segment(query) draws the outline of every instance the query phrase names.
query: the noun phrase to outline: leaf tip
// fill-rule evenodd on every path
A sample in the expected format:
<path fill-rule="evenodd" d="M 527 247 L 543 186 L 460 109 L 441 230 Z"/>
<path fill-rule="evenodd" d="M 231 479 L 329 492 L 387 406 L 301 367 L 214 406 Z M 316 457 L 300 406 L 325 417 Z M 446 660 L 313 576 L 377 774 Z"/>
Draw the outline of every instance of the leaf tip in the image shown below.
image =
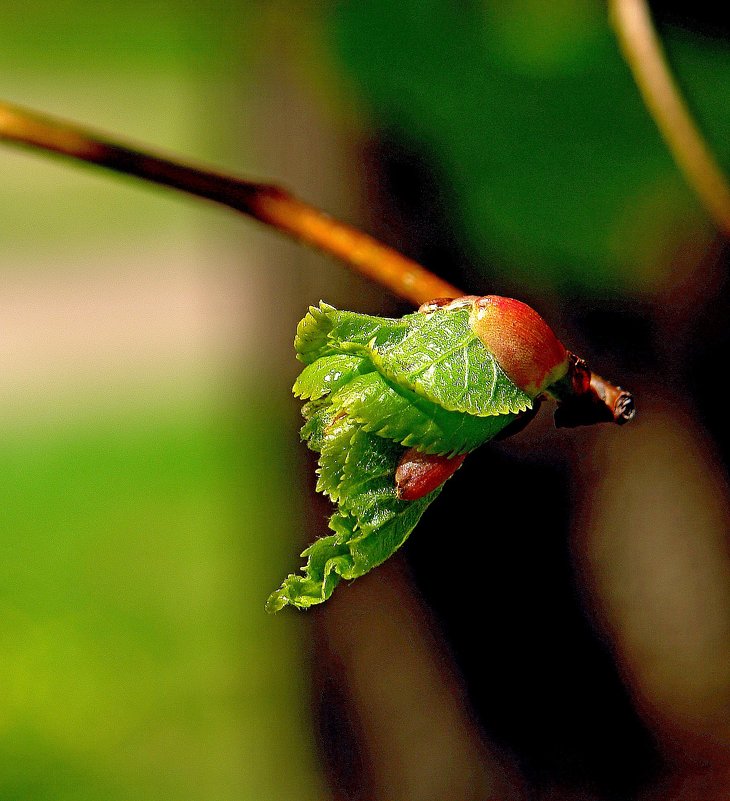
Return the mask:
<path fill-rule="evenodd" d="M 270 614 L 275 614 L 285 607 L 289 602 L 281 588 L 270 595 L 265 604 L 265 611 Z"/>

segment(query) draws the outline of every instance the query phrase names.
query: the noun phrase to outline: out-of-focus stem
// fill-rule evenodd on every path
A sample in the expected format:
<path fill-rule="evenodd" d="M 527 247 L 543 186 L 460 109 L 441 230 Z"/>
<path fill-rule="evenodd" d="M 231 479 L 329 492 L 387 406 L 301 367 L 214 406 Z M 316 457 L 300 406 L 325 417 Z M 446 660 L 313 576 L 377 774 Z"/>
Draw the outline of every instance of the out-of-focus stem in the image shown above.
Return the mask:
<path fill-rule="evenodd" d="M 679 168 L 717 226 L 726 236 L 730 236 L 730 188 L 710 149 L 696 125 L 673 79 L 662 50 L 645 0 L 609 0 L 610 14 L 622 49 L 646 105 L 666 142 Z"/>
<path fill-rule="evenodd" d="M 417 305 L 437 297 L 455 297 L 463 293 L 417 263 L 359 230 L 332 218 L 322 211 L 300 200 L 279 187 L 245 180 L 196 167 L 116 143 L 73 124 L 49 118 L 6 103 L 0 103 L 0 139 L 32 148 L 50 152 L 181 191 L 222 204 L 256 219 L 307 244 L 333 255 L 352 269 Z"/>

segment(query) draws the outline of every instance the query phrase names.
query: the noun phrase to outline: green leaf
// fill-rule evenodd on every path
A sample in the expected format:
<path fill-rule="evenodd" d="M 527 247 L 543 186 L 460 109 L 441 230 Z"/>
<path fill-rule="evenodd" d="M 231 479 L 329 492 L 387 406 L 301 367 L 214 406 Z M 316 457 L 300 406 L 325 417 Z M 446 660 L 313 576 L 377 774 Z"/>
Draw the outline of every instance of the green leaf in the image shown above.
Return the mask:
<path fill-rule="evenodd" d="M 270 595 L 266 603 L 266 611 L 274 613 L 289 605 L 304 609 L 327 600 L 342 577 L 349 569 L 351 561 L 347 544 L 338 544 L 335 534 L 319 539 L 303 552 L 301 556 L 308 556 L 307 562 L 302 575 L 290 574 L 283 582 L 281 588 Z"/>
<path fill-rule="evenodd" d="M 358 429 L 356 421 L 346 416 L 335 416 L 334 410 L 330 410 L 333 414 L 333 418 L 327 429 L 327 435 L 321 446 L 318 472 L 317 491 L 327 494 L 333 502 L 337 503 L 341 498 L 341 484 L 345 470 L 346 461 L 353 438 Z"/>
<path fill-rule="evenodd" d="M 352 354 L 335 354 L 328 356 L 324 356 L 307 365 L 296 380 L 293 389 L 294 395 L 305 399 L 317 400 L 345 385 L 360 373 L 373 369 L 372 364 L 360 356 Z"/>
<path fill-rule="evenodd" d="M 359 431 L 353 436 L 339 493 L 346 499 L 341 504 L 342 511 L 334 514 L 329 526 L 337 533 L 317 540 L 301 554 L 308 559 L 301 575 L 292 574 L 285 579 L 281 587 L 269 597 L 266 607 L 269 612 L 277 612 L 288 604 L 304 609 L 327 600 L 340 580 L 358 578 L 387 559 L 404 543 L 427 507 L 440 492 L 440 487 L 416 502 L 401 501 L 396 497 L 394 473 L 403 449 L 379 437 Z"/>
<path fill-rule="evenodd" d="M 329 336 L 332 326 L 331 312 L 336 312 L 334 308 L 321 301 L 318 307 L 310 306 L 308 312 L 298 325 L 294 343 L 297 358 L 307 364 L 311 363 L 322 356 L 329 355 L 335 352 L 332 348 Z"/>
<path fill-rule="evenodd" d="M 394 384 L 376 371 L 355 378 L 332 397 L 333 406 L 359 422 L 365 430 L 408 447 L 414 446 L 427 453 L 451 456 L 468 452 L 494 437 L 516 418 L 514 414 L 480 417 L 446 410 L 414 392 Z"/>
<path fill-rule="evenodd" d="M 408 324 L 407 332 L 398 341 L 388 340 L 382 343 L 376 338 L 368 347 L 374 366 L 388 378 L 428 399 L 447 410 L 481 416 L 513 414 L 532 409 L 533 399 L 509 380 L 492 355 L 472 330 L 469 323 L 470 315 L 467 309 L 439 310 L 427 315 L 418 313 L 405 316 L 402 320 Z"/>
<path fill-rule="evenodd" d="M 309 447 L 315 451 L 320 452 L 327 435 L 327 428 L 332 421 L 332 415 L 331 404 L 329 398 L 325 398 L 307 403 L 302 407 L 302 414 L 306 421 L 305 425 L 301 428 L 301 436 L 303 440 L 307 442 Z"/>
<path fill-rule="evenodd" d="M 456 238 L 474 263 L 522 284 L 590 289 L 655 286 L 683 246 L 694 249 L 711 238 L 708 222 L 668 152 L 624 62 L 603 4 L 561 0 L 557 2 L 454 3 L 449 0 L 372 0 L 366 3 L 337 3 L 330 6 L 328 39 L 367 107 L 368 114 L 393 141 L 434 172 L 446 196 L 433 200 L 444 208 Z M 726 169 L 730 164 L 730 52 L 725 41 L 665 25 L 660 32 L 678 80 L 714 152 Z"/>
<path fill-rule="evenodd" d="M 532 409 L 532 399 L 509 380 L 495 359 L 471 329 L 469 309 L 439 309 L 430 314 L 414 313 L 398 319 L 378 317 L 337 310 L 323 302 L 319 308 L 311 307 L 309 313 L 300 324 L 295 345 L 300 359 L 310 364 L 326 356 L 358 356 L 369 359 L 374 367 L 392 382 L 425 398 L 446 410 L 480 416 L 514 414 Z M 321 384 L 313 385 L 322 371 L 325 375 L 328 362 L 320 368 L 315 367 L 295 386 L 295 390 L 321 390 Z M 360 364 L 359 370 L 364 373 L 368 368 Z M 342 364 L 356 364 L 343 359 Z"/>

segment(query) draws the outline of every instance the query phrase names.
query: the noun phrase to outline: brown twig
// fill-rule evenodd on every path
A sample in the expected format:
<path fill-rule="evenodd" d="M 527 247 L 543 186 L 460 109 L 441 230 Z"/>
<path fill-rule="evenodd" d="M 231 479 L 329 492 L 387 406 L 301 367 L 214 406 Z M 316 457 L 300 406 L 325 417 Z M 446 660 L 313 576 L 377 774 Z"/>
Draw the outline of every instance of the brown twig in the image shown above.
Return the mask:
<path fill-rule="evenodd" d="M 610 13 L 622 50 L 646 105 L 666 142 L 679 168 L 719 229 L 730 237 L 730 188 L 710 149 L 696 125 L 673 79 L 654 28 L 645 0 L 610 0 Z"/>
<path fill-rule="evenodd" d="M 70 123 L 56 120 L 4 103 L 0 103 L 0 139 L 28 147 L 53 153 L 178 190 L 230 207 L 295 238 L 337 257 L 351 268 L 418 306 L 438 298 L 456 298 L 465 294 L 408 258 L 357 229 L 341 222 L 275 186 L 247 181 L 197 167 L 114 143 L 96 134 Z M 566 385 L 566 398 L 590 394 L 593 411 L 579 423 L 565 421 L 565 425 L 612 420 L 620 422 L 614 412 L 614 395 L 621 390 L 596 377 L 609 392 L 598 393 L 589 385 L 573 381 Z M 596 414 L 595 405 L 607 407 Z"/>
<path fill-rule="evenodd" d="M 252 217 L 298 240 L 335 256 L 351 268 L 417 305 L 437 297 L 462 295 L 460 291 L 412 260 L 355 228 L 332 218 L 320 210 L 298 199 L 279 187 L 248 181 L 200 168 L 112 142 L 101 136 L 70 123 L 53 119 L 4 103 L 0 103 L 0 139 L 36 149 L 40 149 L 182 191 L 229 207 Z"/>

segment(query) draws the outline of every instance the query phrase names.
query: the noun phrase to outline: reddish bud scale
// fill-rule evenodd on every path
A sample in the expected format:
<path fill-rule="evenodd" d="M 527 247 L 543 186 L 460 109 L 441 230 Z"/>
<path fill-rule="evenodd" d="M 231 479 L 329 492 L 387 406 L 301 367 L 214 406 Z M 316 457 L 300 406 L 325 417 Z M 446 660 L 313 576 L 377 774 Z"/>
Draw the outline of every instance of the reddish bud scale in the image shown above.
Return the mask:
<path fill-rule="evenodd" d="M 485 346 L 495 357 L 501 368 L 514 384 L 534 398 L 566 373 L 568 368 L 568 352 L 541 316 L 528 305 L 514 299 L 490 295 L 474 299 L 471 315 L 471 327 Z"/>
<path fill-rule="evenodd" d="M 569 365 L 569 354 L 541 316 L 527 304 L 517 300 L 494 295 L 480 296 L 467 295 L 455 299 L 439 298 L 422 305 L 418 311 L 429 313 L 438 308 L 451 309 L 470 308 L 470 326 L 483 344 L 494 356 L 502 369 L 511 381 L 534 399 L 549 386 L 566 375 Z"/>
<path fill-rule="evenodd" d="M 461 466 L 467 454 L 450 457 L 426 454 L 418 451 L 413 447 L 404 453 L 396 470 L 395 479 L 398 498 L 402 500 L 413 501 L 423 497 L 431 492 L 446 481 Z"/>

